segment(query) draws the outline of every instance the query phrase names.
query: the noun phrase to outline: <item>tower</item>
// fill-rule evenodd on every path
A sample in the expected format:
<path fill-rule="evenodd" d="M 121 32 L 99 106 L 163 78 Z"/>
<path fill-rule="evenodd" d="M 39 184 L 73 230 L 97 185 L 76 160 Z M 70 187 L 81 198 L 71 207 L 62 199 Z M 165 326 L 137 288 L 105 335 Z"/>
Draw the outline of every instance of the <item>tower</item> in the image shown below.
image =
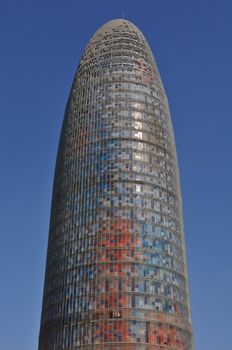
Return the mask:
<path fill-rule="evenodd" d="M 154 58 L 144 36 L 136 26 L 127 20 L 121 19 L 108 22 L 96 32 L 84 51 L 73 82 L 65 113 L 58 150 L 54 181 L 40 335 L 39 350 L 104 350 L 193 350 L 193 344 L 188 289 L 180 188 L 175 144 L 168 103 Z"/>

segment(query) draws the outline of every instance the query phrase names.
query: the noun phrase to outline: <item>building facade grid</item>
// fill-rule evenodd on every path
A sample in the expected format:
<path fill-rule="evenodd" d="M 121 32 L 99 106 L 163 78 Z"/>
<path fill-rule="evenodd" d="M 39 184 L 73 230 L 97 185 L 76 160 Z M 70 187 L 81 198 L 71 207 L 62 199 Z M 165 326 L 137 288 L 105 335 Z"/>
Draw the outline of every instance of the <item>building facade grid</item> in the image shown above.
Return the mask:
<path fill-rule="evenodd" d="M 39 344 L 39 350 L 85 350 L 89 349 L 102 350 L 193 350 L 193 341 L 189 301 L 181 200 L 178 169 L 174 137 L 167 99 L 153 55 L 143 35 L 134 24 L 123 19 L 108 22 L 98 30 L 88 44 L 77 69 L 67 105 L 59 143 L 54 182 L 42 314 Z"/>

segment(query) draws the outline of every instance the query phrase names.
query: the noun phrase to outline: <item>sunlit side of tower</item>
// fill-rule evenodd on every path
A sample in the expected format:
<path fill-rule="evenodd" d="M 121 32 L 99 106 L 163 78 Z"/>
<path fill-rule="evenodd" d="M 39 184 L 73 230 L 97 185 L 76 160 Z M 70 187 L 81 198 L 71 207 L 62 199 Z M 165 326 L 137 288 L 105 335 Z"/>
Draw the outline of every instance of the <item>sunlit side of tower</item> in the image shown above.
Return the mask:
<path fill-rule="evenodd" d="M 38 350 L 93 350 L 193 350 L 193 342 L 189 301 L 182 214 L 182 209 L 175 144 L 167 98 L 151 51 L 143 35 L 136 26 L 123 19 L 108 22 L 97 31 L 87 46 L 77 70 L 65 112 L 58 151 L 54 182 L 41 325 Z"/>

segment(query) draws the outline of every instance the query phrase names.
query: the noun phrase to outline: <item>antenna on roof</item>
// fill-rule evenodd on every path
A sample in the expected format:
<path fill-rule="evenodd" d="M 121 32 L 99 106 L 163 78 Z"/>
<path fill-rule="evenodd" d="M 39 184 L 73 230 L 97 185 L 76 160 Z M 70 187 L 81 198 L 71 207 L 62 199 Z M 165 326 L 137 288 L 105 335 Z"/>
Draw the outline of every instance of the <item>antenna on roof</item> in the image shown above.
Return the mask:
<path fill-rule="evenodd" d="M 123 11 L 122 16 L 122 18 L 125 19 L 125 16 Z"/>

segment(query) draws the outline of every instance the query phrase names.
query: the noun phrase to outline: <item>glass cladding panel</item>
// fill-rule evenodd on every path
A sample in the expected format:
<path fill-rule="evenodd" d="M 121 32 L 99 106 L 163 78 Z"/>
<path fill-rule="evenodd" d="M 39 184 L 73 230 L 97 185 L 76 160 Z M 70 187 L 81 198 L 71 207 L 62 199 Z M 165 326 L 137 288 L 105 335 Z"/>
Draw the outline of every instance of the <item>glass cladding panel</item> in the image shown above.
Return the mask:
<path fill-rule="evenodd" d="M 137 27 L 125 20 L 114 20 L 107 23 L 97 31 L 87 46 L 76 73 L 66 109 L 59 145 L 54 183 L 43 304 L 39 345 L 39 350 L 103 349 L 108 350 L 156 350 L 160 349 L 193 350 L 192 332 L 188 290 L 179 178 L 174 138 L 167 100 L 155 61 L 144 37 Z"/>

